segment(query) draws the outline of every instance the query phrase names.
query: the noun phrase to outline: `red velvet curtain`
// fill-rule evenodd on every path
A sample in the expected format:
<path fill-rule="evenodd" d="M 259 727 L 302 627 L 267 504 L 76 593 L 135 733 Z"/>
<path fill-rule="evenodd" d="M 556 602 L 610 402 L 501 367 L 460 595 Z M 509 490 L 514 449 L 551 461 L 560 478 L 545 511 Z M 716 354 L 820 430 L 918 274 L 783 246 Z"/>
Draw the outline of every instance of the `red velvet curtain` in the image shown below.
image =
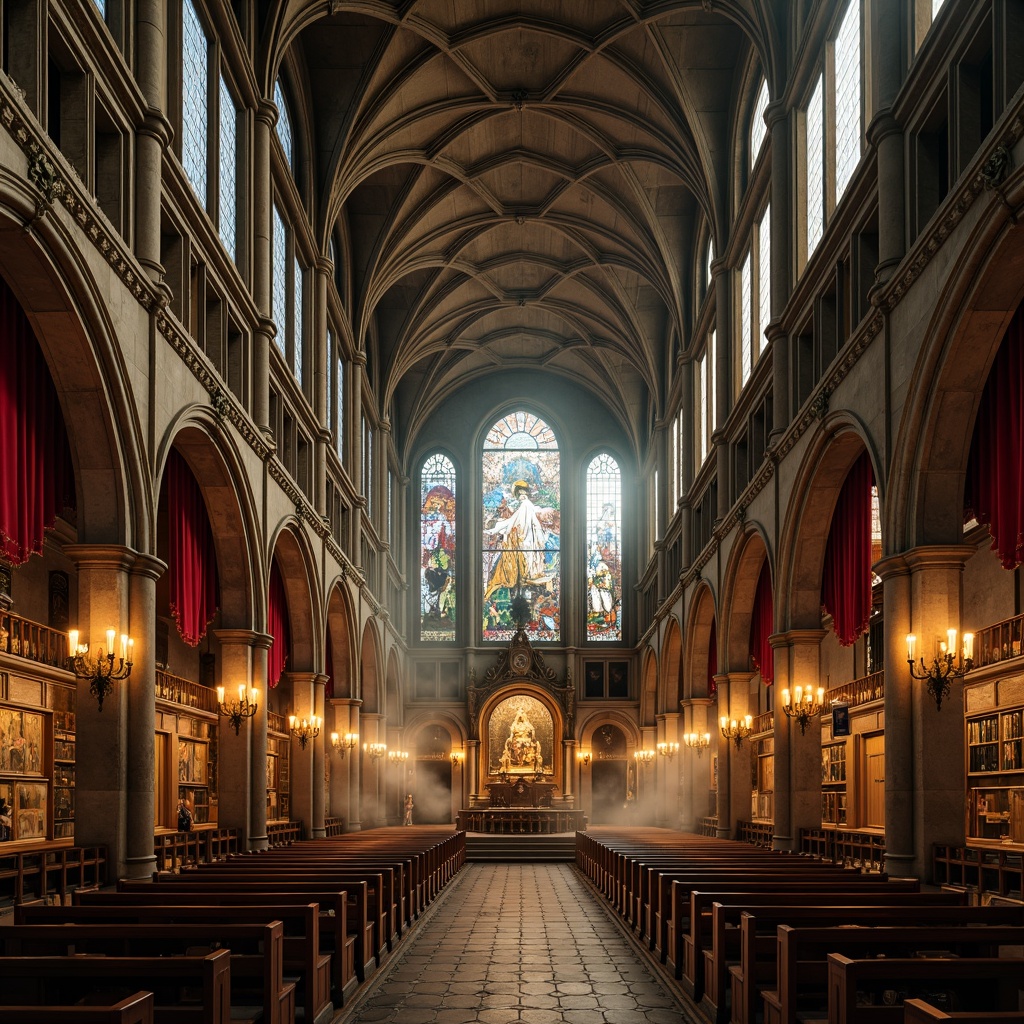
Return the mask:
<path fill-rule="evenodd" d="M 290 633 L 286 595 L 283 579 L 276 560 L 273 560 L 271 568 L 268 601 L 268 633 L 274 638 L 268 654 L 268 684 L 272 687 L 277 686 L 286 664 L 290 647 Z"/>
<path fill-rule="evenodd" d="M 771 576 L 768 562 L 765 558 L 756 586 L 752 614 L 750 643 L 751 657 L 755 668 L 760 672 L 763 684 L 770 685 L 774 680 L 774 654 L 768 639 L 774 630 L 773 600 Z"/>
<path fill-rule="evenodd" d="M 325 687 L 325 699 L 331 699 L 334 695 L 334 679 L 333 648 L 331 640 L 330 633 L 326 634 L 326 654 L 325 673 L 328 677 Z"/>
<path fill-rule="evenodd" d="M 822 606 L 832 617 L 834 630 L 841 646 L 850 646 L 867 630 L 872 607 L 871 576 L 872 547 L 871 536 L 873 472 L 868 454 L 865 450 L 851 468 L 841 489 L 833 515 L 825 551 L 822 588 Z"/>
<path fill-rule="evenodd" d="M 707 675 L 707 693 L 709 697 L 715 697 L 717 690 L 717 684 L 715 678 L 718 671 L 717 636 L 716 620 L 712 619 L 709 638 L 708 664 Z"/>
<path fill-rule="evenodd" d="M 5 282 L 0 280 L 0 453 L 0 553 L 15 565 L 25 562 L 33 553 L 42 553 L 44 530 L 53 527 L 56 517 L 67 508 L 75 508 L 75 481 L 65 423 L 50 373 L 25 313 Z"/>
<path fill-rule="evenodd" d="M 965 490 L 965 521 L 974 518 L 990 527 L 993 550 L 997 552 L 1004 568 L 1013 569 L 1024 560 L 1024 400 L 1024 305 L 1015 313 L 998 351 L 982 394 L 968 460 Z"/>
<path fill-rule="evenodd" d="M 205 502 L 198 484 L 186 461 L 177 450 L 172 449 L 168 458 L 164 479 L 162 507 L 166 510 L 168 529 L 168 581 L 170 593 L 170 609 L 175 618 L 179 633 L 186 644 L 195 647 L 200 643 L 218 608 L 218 578 L 215 548 Z"/>

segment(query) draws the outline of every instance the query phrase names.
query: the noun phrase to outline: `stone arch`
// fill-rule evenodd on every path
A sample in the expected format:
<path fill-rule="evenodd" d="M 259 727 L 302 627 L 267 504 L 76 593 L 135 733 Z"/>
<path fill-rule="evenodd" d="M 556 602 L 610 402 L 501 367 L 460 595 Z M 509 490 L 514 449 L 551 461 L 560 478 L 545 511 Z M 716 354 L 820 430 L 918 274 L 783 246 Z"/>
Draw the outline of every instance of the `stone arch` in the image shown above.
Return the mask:
<path fill-rule="evenodd" d="M 658 688 L 658 662 L 656 653 L 653 648 L 648 645 L 644 650 L 641 661 L 640 699 L 639 720 L 642 727 L 654 727 L 656 723 Z"/>
<path fill-rule="evenodd" d="M 323 663 L 321 647 L 321 629 L 315 628 L 321 617 L 310 581 L 316 576 L 305 535 L 290 528 L 282 528 L 271 545 L 272 557 L 278 559 L 287 597 L 291 644 L 289 666 L 290 671 L 313 672 Z"/>
<path fill-rule="evenodd" d="M 821 597 L 823 564 L 833 513 L 848 472 L 863 451 L 868 450 L 876 482 L 880 479 L 878 464 L 861 424 L 845 413 L 828 416 L 801 463 L 792 492 L 797 499 L 790 504 L 782 531 L 773 589 L 776 596 L 776 630 L 801 629 L 817 629 L 821 627 Z M 883 492 L 880 486 L 878 499 L 882 502 Z"/>
<path fill-rule="evenodd" d="M 731 553 L 725 576 L 726 583 L 721 604 L 721 614 L 718 620 L 719 650 L 724 657 L 720 659 L 719 672 L 749 671 L 750 667 L 749 641 L 755 590 L 762 565 L 769 557 L 767 543 L 759 528 L 749 523 Z"/>
<path fill-rule="evenodd" d="M 659 704 L 661 712 L 677 710 L 684 686 L 682 666 L 682 645 L 681 632 L 678 621 L 674 616 L 670 616 L 661 647 L 661 678 L 659 690 Z"/>
<path fill-rule="evenodd" d="M 709 584 L 705 582 L 698 589 L 691 603 L 685 650 L 684 689 L 681 699 L 705 698 L 710 695 L 704 691 L 704 682 L 707 677 L 708 665 L 711 654 L 710 645 L 712 624 L 716 624 L 716 633 L 720 628 L 717 623 L 714 594 Z"/>
<path fill-rule="evenodd" d="M 385 712 L 389 724 L 393 727 L 399 727 L 402 722 L 402 707 L 403 709 L 401 678 L 398 659 L 396 652 L 393 648 L 387 655 L 385 682 Z"/>
<path fill-rule="evenodd" d="M 551 779 L 560 787 L 564 787 L 563 770 L 563 741 L 565 725 L 563 711 L 556 697 L 545 688 L 521 679 L 503 687 L 488 695 L 481 707 L 479 720 L 480 724 L 480 778 L 484 779 L 501 755 L 490 749 L 491 741 L 491 718 L 499 704 L 508 699 L 520 696 L 532 697 L 543 706 L 551 717 L 552 731 L 552 770 Z"/>
<path fill-rule="evenodd" d="M 379 668 L 380 664 L 379 643 L 379 635 L 374 620 L 370 619 L 364 624 L 360 649 L 360 663 L 359 696 L 362 701 L 362 714 L 383 714 L 384 708 L 379 689 Z"/>
<path fill-rule="evenodd" d="M 340 581 L 336 581 L 330 588 L 326 606 L 326 633 L 331 642 L 333 669 L 333 697 L 338 698 L 354 698 L 354 684 L 356 676 L 356 659 L 357 649 L 352 639 L 354 632 L 354 617 L 352 604 L 347 591 Z M 324 654 L 326 665 L 326 647 Z"/>

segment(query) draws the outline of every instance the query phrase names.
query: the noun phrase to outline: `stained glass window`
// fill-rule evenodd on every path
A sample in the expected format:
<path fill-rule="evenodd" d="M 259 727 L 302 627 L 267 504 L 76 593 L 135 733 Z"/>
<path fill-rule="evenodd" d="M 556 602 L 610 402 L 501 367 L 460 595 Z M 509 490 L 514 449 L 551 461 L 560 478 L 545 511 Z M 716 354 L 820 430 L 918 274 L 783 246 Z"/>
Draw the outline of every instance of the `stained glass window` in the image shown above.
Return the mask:
<path fill-rule="evenodd" d="M 707 399 L 707 389 L 708 385 L 707 372 L 707 353 L 703 353 L 697 362 L 697 393 L 698 427 L 697 435 L 698 443 L 698 464 L 702 464 L 708 453 L 709 441 L 708 421 L 709 413 Z"/>
<path fill-rule="evenodd" d="M 824 224 L 824 171 L 823 164 L 824 142 L 823 93 L 823 78 L 819 74 L 806 113 L 806 237 L 808 258 L 812 254 L 822 236 Z"/>
<path fill-rule="evenodd" d="M 105 19 L 106 9 L 106 5 L 105 0 L 95 0 L 96 7 L 97 7 L 102 17 Z"/>
<path fill-rule="evenodd" d="M 220 112 L 219 208 L 218 215 L 220 237 L 231 259 L 236 260 L 237 200 L 237 111 L 229 88 L 223 74 L 220 78 Z"/>
<path fill-rule="evenodd" d="M 713 278 L 712 269 L 712 263 L 714 259 L 714 247 L 713 240 L 709 239 L 707 247 L 705 265 L 705 278 L 704 282 L 706 295 L 710 290 Z"/>
<path fill-rule="evenodd" d="M 482 579 L 483 585 L 482 638 L 486 641 L 508 641 L 520 623 L 529 639 L 537 641 L 556 641 L 560 639 L 560 458 L 557 439 L 548 424 L 522 409 L 501 418 L 488 430 L 482 449 Z"/>
<path fill-rule="evenodd" d="M 861 71 L 860 8 L 858 0 L 851 0 L 842 21 L 835 42 L 835 88 L 836 162 L 835 177 L 836 203 L 842 197 L 859 161 L 861 153 Z"/>
<path fill-rule="evenodd" d="M 275 322 L 277 329 L 275 337 L 276 344 L 282 356 L 287 360 L 287 338 L 286 334 L 287 314 L 287 233 L 284 221 L 276 204 L 273 209 L 272 254 L 272 304 L 271 315 Z"/>
<path fill-rule="evenodd" d="M 588 467 L 586 481 L 587 503 L 587 578 L 586 583 L 587 639 L 600 641 L 618 641 L 622 639 L 621 496 L 621 474 L 617 462 L 609 454 L 603 453 L 593 459 Z"/>
<path fill-rule="evenodd" d="M 294 317 L 293 358 L 293 369 L 295 377 L 301 386 L 303 378 L 303 341 L 304 337 L 303 322 L 304 305 L 303 298 L 303 272 L 296 256 L 293 260 L 293 291 Z"/>
<path fill-rule="evenodd" d="M 456 472 L 451 460 L 442 454 L 431 454 L 423 464 L 420 477 L 420 501 L 421 567 L 420 582 L 421 604 L 420 636 L 423 641 L 454 641 L 456 636 Z"/>
<path fill-rule="evenodd" d="M 741 305 L 740 328 L 741 356 L 741 385 L 745 385 L 750 378 L 752 367 L 752 293 L 751 256 L 749 249 L 741 267 Z"/>
<path fill-rule="evenodd" d="M 207 198 L 208 112 L 209 103 L 208 88 L 208 41 L 192 0 L 183 0 L 182 11 L 182 162 L 186 175 L 202 205 L 206 206 Z"/>
<path fill-rule="evenodd" d="M 761 86 L 756 98 L 752 115 L 750 130 L 751 141 L 750 157 L 751 167 L 755 163 L 767 134 L 767 128 L 764 117 L 769 98 L 768 88 L 766 80 L 762 80 Z"/>
<path fill-rule="evenodd" d="M 284 151 L 287 165 L 291 170 L 293 166 L 293 138 L 291 120 L 287 104 L 279 78 L 275 84 L 274 102 L 278 109 L 278 118 L 276 126 L 277 135 Z"/>
<path fill-rule="evenodd" d="M 758 332 L 756 352 L 759 355 L 764 346 L 764 333 L 768 326 L 771 314 L 771 272 L 770 259 L 771 249 L 770 204 L 766 208 L 758 226 Z"/>
<path fill-rule="evenodd" d="M 937 15 L 941 9 L 944 4 L 945 0 L 932 0 L 932 18 L 934 19 Z"/>
<path fill-rule="evenodd" d="M 344 393 L 345 379 L 345 367 L 344 360 L 339 349 L 337 360 L 337 375 L 335 409 L 335 427 L 336 449 L 339 458 L 344 465 L 344 417 L 345 397 Z"/>

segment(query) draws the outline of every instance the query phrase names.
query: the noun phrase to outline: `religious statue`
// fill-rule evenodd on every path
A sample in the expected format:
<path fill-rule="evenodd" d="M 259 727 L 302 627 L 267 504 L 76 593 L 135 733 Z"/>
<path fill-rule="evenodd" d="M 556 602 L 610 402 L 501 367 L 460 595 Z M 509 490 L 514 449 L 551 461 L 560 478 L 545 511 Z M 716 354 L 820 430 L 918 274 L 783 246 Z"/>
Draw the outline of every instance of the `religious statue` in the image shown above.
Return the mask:
<path fill-rule="evenodd" d="M 513 768 L 531 768 L 539 772 L 543 770 L 543 755 L 540 743 L 537 738 L 535 729 L 522 708 L 519 708 L 510 727 L 509 735 L 506 739 L 500 761 L 501 771 L 506 772 Z"/>

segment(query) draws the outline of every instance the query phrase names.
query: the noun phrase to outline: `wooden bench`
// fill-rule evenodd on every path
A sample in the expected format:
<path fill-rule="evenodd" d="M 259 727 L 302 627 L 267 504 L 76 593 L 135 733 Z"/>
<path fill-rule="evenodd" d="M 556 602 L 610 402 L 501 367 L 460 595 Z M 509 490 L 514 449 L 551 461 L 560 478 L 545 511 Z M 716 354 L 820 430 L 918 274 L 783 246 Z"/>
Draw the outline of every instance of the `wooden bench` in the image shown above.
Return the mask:
<path fill-rule="evenodd" d="M 715 936 L 720 949 L 730 933 L 720 919 L 735 920 L 735 913 L 739 913 L 738 927 L 733 929 L 738 936 L 734 962 L 724 966 L 721 959 L 714 964 L 716 986 L 723 986 L 723 972 L 728 975 L 731 993 L 731 1022 L 754 1021 L 763 990 L 778 987 L 779 925 L 798 929 L 842 925 L 891 927 L 901 925 L 942 927 L 959 926 L 989 927 L 994 926 L 1021 927 L 1024 923 L 1024 908 L 923 905 L 911 907 L 895 903 L 871 905 L 867 900 L 861 905 L 768 906 L 741 908 L 715 908 L 716 919 Z M 730 956 L 727 945 L 724 961 Z M 926 897 L 942 894 L 921 894 Z M 713 1009 L 721 1010 L 719 1003 Z"/>
<path fill-rule="evenodd" d="M 15 908 L 15 924 L 58 924 L 64 922 L 87 924 L 170 924 L 214 921 L 225 924 L 263 923 L 279 919 L 283 925 L 283 964 L 285 977 L 296 981 L 296 1000 L 303 1012 L 303 1020 L 310 1022 L 331 1014 L 331 953 L 321 948 L 320 927 L 320 907 L 318 903 L 256 903 L 254 899 L 238 894 L 225 894 L 207 899 L 203 905 L 182 904 L 179 894 L 90 892 L 78 894 L 78 903 L 70 907 L 30 904 Z M 346 983 L 338 1002 L 350 998 L 358 983 L 354 973 L 354 937 L 350 935 Z"/>
<path fill-rule="evenodd" d="M 49 957 L 0 957 L 0 1005 L 70 1005 L 85 999 L 107 995 L 113 990 L 138 991 L 141 983 L 154 994 L 154 1024 L 232 1024 L 230 997 L 230 954 L 228 950 L 220 950 L 202 956 L 152 957 L 57 956 Z"/>
<path fill-rule="evenodd" d="M 153 1024 L 153 992 L 140 991 L 108 1005 L 38 1006 L 4 1006 L 3 1019 L 6 1024 Z"/>
<path fill-rule="evenodd" d="M 890 960 L 917 957 L 920 952 L 948 952 L 956 956 L 982 959 L 999 957 L 999 947 L 1020 945 L 1024 940 L 1024 926 L 989 925 L 977 927 L 957 926 L 859 927 L 795 927 L 783 924 L 777 928 L 778 946 L 776 988 L 762 991 L 765 1024 L 795 1024 L 799 1018 L 825 1017 L 830 997 L 830 974 L 826 957 L 834 953 L 858 959 L 881 957 Z M 942 959 L 938 967 L 955 961 Z M 1023 969 L 1018 979 L 1024 984 Z"/>
<path fill-rule="evenodd" d="M 903 1018 L 904 1024 L 933 1024 L 944 1021 L 960 1022 L 960 1024 L 1024 1024 L 1024 1011 L 949 1011 L 941 1010 L 919 999 L 910 998 L 903 1003 L 904 1014 Z"/>
<path fill-rule="evenodd" d="M 828 1024 L 902 1024 L 905 1019 L 904 999 L 922 999 L 933 1002 L 940 1000 L 977 1006 L 982 1000 L 987 1004 L 974 1019 L 988 1023 L 999 1019 L 995 1015 L 1005 1010 L 1018 1011 L 1024 984 L 1024 959 L 1006 958 L 931 959 L 915 958 L 854 959 L 831 952 L 828 956 Z M 886 1002 L 891 992 L 892 1004 Z"/>

